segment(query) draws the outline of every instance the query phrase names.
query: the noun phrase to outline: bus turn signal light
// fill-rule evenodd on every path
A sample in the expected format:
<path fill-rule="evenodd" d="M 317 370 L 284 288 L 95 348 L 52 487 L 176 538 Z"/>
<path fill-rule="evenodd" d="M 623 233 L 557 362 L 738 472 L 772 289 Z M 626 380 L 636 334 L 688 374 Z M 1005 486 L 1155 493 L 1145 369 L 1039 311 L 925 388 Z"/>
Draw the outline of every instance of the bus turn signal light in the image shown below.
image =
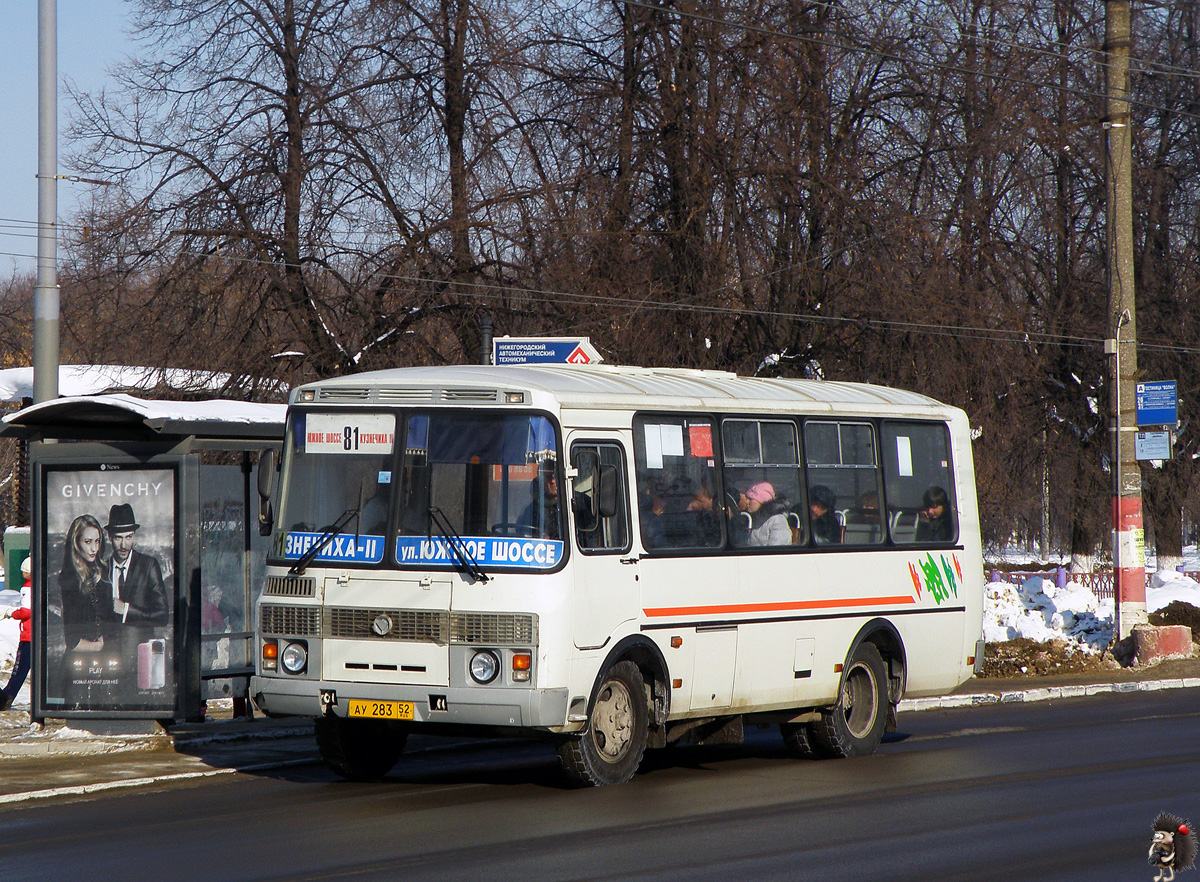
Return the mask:
<path fill-rule="evenodd" d="M 512 655 L 512 676 L 514 681 L 529 681 L 532 663 L 531 653 L 517 652 Z"/>
<path fill-rule="evenodd" d="M 278 643 L 273 640 L 263 641 L 261 653 L 262 655 L 262 666 L 263 670 L 277 670 L 278 658 Z"/>

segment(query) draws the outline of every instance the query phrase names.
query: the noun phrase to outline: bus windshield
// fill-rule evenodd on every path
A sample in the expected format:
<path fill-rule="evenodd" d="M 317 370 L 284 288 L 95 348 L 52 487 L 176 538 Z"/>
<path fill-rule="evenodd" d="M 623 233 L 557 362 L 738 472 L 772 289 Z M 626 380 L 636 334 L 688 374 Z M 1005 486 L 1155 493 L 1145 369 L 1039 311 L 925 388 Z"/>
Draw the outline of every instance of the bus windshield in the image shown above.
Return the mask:
<path fill-rule="evenodd" d="M 449 412 L 411 415 L 407 418 L 405 447 L 400 467 L 396 562 L 413 564 L 428 556 L 421 540 L 430 535 L 430 509 L 439 510 L 462 537 L 501 537 L 520 540 L 551 540 L 554 551 L 531 549 L 524 543 L 475 542 L 471 550 L 492 564 L 521 563 L 505 556 L 510 551 L 523 553 L 527 565 L 552 565 L 560 556 L 564 512 L 559 503 L 558 445 L 553 425 L 545 416 Z M 499 548 L 499 560 L 492 554 Z"/>
<path fill-rule="evenodd" d="M 271 556 L 294 559 L 303 555 L 350 512 L 353 516 L 346 521 L 338 536 L 331 537 L 316 559 L 378 564 L 383 559 L 395 453 L 396 415 L 384 413 L 298 413 L 289 417 L 280 508 Z"/>
<path fill-rule="evenodd" d="M 559 506 L 559 451 L 553 422 L 543 415 L 449 411 L 428 413 L 300 412 L 290 415 L 273 557 L 294 560 L 322 542 L 313 560 L 379 565 L 394 547 L 390 561 L 401 565 L 454 566 L 459 556 L 449 546 L 442 526 L 468 542 L 464 547 L 481 565 L 547 569 L 557 565 L 562 555 L 565 511 Z M 333 538 L 327 535 L 334 524 L 342 525 Z"/>

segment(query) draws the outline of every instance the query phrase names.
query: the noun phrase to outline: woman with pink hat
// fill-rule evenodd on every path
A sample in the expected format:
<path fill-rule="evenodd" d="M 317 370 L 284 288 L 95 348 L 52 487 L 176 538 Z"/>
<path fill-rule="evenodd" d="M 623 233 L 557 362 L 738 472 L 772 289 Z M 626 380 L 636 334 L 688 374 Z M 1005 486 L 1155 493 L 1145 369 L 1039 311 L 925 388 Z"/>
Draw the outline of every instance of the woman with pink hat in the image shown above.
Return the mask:
<path fill-rule="evenodd" d="M 769 482 L 764 481 L 753 484 L 740 496 L 739 509 L 749 517 L 749 529 L 746 544 L 753 547 L 760 547 L 792 544 L 792 535 L 785 513 L 786 506 L 776 495 L 774 488 Z"/>

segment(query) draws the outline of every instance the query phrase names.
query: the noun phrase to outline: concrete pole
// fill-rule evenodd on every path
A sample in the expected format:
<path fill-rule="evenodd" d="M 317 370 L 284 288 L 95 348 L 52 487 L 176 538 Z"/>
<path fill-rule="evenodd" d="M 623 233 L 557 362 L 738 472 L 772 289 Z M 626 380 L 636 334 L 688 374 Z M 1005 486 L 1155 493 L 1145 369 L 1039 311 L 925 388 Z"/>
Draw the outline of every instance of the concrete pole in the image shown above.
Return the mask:
<path fill-rule="evenodd" d="M 481 340 L 480 363 L 484 365 L 488 365 L 492 364 L 494 326 L 493 322 L 493 318 L 490 313 L 486 313 L 481 318 Z"/>
<path fill-rule="evenodd" d="M 57 19 L 56 0 L 38 0 L 38 220 L 37 271 L 35 288 L 33 365 L 34 371 L 34 403 L 58 398 L 59 350 L 59 290 L 57 280 Z"/>
<path fill-rule="evenodd" d="M 1129 104 L 1129 77 L 1131 34 L 1130 0 L 1106 0 L 1105 56 L 1107 108 L 1104 122 L 1107 211 L 1106 216 L 1109 290 L 1110 339 L 1107 348 L 1112 358 L 1112 449 L 1114 481 L 1113 516 L 1113 554 L 1116 596 L 1116 632 L 1119 640 L 1130 636 L 1135 625 L 1146 623 L 1144 532 L 1140 468 L 1135 455 L 1136 416 L 1134 386 L 1137 369 L 1136 309 L 1134 285 L 1130 109 Z"/>

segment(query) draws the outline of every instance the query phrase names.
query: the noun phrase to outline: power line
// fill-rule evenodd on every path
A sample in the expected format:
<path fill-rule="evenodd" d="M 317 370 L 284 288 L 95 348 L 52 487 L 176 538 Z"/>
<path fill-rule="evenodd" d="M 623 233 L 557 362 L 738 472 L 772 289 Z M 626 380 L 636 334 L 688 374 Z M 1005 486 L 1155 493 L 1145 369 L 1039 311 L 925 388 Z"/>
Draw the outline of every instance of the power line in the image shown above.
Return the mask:
<path fill-rule="evenodd" d="M 720 316 L 765 318 L 837 326 L 857 326 L 865 330 L 877 329 L 882 331 L 911 332 L 925 335 L 1017 344 L 1048 344 L 1068 347 L 1095 348 L 1103 346 L 1106 338 L 1025 330 L 901 321 L 851 316 L 821 316 L 808 313 L 784 312 L 752 307 L 723 306 L 714 304 L 676 302 L 644 298 L 586 294 L 545 289 L 536 289 L 486 282 L 452 281 L 390 273 L 379 275 L 377 279 L 424 285 L 454 286 L 456 296 L 482 300 L 500 294 L 519 297 L 529 303 L 557 304 L 567 300 L 580 305 L 628 307 L 634 312 L 649 311 L 710 314 Z M 1190 355 L 1200 355 L 1200 348 L 1165 344 L 1148 344 L 1138 341 L 1141 349 Z M 254 258 L 222 255 L 220 259 L 256 265 L 282 266 Z M 209 253 L 183 251 L 191 256 L 214 257 Z"/>

